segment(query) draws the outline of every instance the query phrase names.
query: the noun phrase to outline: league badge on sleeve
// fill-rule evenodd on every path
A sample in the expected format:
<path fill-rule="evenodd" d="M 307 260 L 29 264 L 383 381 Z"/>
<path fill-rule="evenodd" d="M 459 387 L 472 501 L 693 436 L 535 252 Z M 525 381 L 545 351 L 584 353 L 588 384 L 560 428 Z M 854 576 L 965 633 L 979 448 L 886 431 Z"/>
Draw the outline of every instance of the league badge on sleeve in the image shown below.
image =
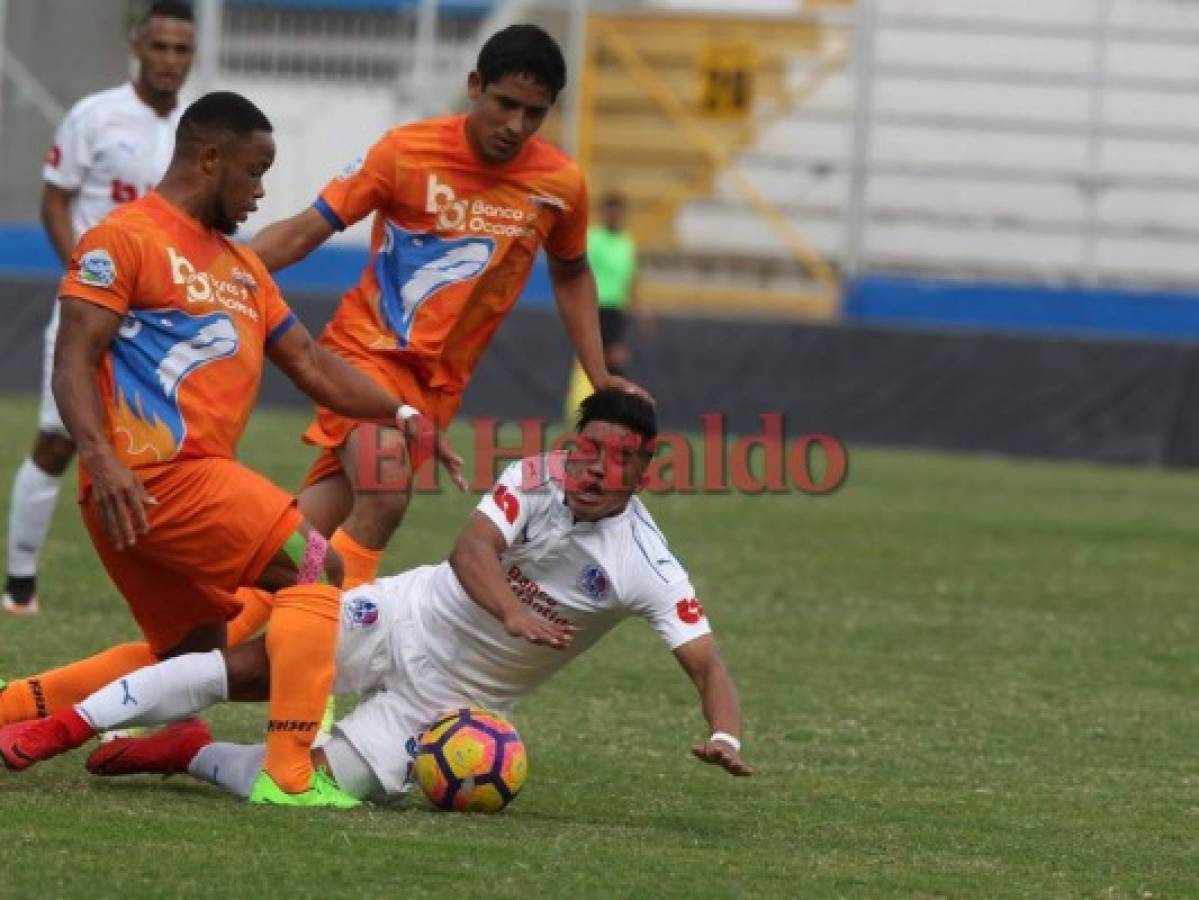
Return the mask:
<path fill-rule="evenodd" d="M 98 248 L 88 252 L 82 256 L 76 278 L 83 284 L 96 287 L 107 288 L 111 287 L 116 278 L 116 267 L 109 253 L 104 248 Z"/>

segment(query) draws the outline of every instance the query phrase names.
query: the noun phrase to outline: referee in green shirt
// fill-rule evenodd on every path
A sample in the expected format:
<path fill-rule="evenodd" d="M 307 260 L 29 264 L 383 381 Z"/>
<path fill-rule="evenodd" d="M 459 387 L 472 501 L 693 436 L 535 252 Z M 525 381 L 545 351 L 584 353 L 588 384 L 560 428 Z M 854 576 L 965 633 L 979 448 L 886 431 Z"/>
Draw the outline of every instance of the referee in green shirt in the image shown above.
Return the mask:
<path fill-rule="evenodd" d="M 588 231 L 587 252 L 598 290 L 601 337 L 608 369 L 614 374 L 624 375 L 628 366 L 630 353 L 625 338 L 627 323 L 627 313 L 634 305 L 637 264 L 637 249 L 633 237 L 625 228 L 627 205 L 624 197 L 615 191 L 604 196 L 601 208 L 601 224 L 591 226 Z"/>
<path fill-rule="evenodd" d="M 588 231 L 588 259 L 596 281 L 599 304 L 600 330 L 607 368 L 612 374 L 623 375 L 629 363 L 630 351 L 625 339 L 628 311 L 635 313 L 644 332 L 648 333 L 651 322 L 636 297 L 637 249 L 633 237 L 625 228 L 627 205 L 625 198 L 618 191 L 604 195 L 601 206 L 601 224 L 591 226 Z M 565 422 L 575 422 L 579 403 L 592 393 L 592 388 L 577 359 L 573 366 L 565 404 Z"/>

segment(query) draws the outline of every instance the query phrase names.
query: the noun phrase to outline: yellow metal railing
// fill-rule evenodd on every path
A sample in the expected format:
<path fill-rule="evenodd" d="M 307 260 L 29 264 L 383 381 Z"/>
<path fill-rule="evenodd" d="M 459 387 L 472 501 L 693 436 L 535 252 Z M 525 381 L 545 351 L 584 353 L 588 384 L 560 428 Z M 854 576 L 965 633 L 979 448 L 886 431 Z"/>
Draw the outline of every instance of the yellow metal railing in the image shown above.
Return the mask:
<path fill-rule="evenodd" d="M 722 172 L 735 190 L 776 235 L 812 281 L 814 289 L 803 294 L 759 292 L 759 308 L 792 309 L 825 318 L 837 314 L 842 286 L 835 270 L 770 199 L 736 167 L 734 153 L 753 142 L 760 124 L 751 117 L 723 130 L 725 141 L 714 139 L 710 129 L 643 56 L 615 20 L 593 15 L 588 22 L 580 92 L 579 161 L 586 171 L 592 171 L 595 126 L 595 90 L 598 76 L 597 63 L 600 49 L 606 50 L 658 111 L 674 126 L 675 134 L 704 159 L 708 168 L 697 176 L 668 182 L 637 219 L 637 231 L 650 235 L 667 226 L 681 203 L 709 191 L 715 172 Z M 780 104 L 786 111 L 803 102 L 849 61 L 848 42 L 842 42 L 820 57 L 798 88 L 784 92 Z M 699 301 L 695 287 L 680 288 Z"/>

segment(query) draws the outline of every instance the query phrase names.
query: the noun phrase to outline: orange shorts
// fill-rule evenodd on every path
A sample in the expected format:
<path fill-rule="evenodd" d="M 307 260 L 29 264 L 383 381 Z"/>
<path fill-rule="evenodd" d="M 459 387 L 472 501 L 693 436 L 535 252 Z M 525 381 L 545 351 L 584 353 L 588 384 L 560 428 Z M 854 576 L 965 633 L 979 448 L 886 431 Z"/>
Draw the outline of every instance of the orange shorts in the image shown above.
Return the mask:
<path fill-rule="evenodd" d="M 89 492 L 81 502 L 83 518 L 97 552 L 154 652 L 160 653 L 177 645 L 195 627 L 229 620 L 241 611 L 241 602 L 233 593 L 241 586 L 253 585 L 280 548 L 302 521 L 294 497 L 260 475 L 232 459 L 212 458 L 180 461 L 137 471 L 157 504 L 147 508 L 150 530 L 124 551 L 113 548 L 104 530 L 100 513 Z"/>
<path fill-rule="evenodd" d="M 460 393 L 446 393 L 427 386 L 422 376 L 411 367 L 397 360 L 387 359 L 378 354 L 363 352 L 339 344 L 326 347 L 336 353 L 372 380 L 398 396 L 401 401 L 416 408 L 434 420 L 439 429 L 447 428 L 459 409 L 462 397 Z M 315 418 L 301 437 L 305 442 L 322 449 L 305 479 L 304 488 L 344 471 L 336 452 L 362 422 L 342 416 L 318 405 Z M 413 452 L 412 471 L 418 470 L 430 457 L 418 449 Z"/>

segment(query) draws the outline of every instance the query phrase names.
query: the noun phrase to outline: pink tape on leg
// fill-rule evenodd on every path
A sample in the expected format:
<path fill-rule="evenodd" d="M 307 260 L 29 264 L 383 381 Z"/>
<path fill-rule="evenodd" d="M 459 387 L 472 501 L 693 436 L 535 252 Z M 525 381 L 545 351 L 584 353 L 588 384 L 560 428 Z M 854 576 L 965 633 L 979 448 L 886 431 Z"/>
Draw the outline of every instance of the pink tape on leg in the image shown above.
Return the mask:
<path fill-rule="evenodd" d="M 310 530 L 307 536 L 307 540 L 303 559 L 299 567 L 297 584 L 311 584 L 320 582 L 324 575 L 324 567 L 328 552 L 328 543 L 325 537 L 315 530 Z"/>

